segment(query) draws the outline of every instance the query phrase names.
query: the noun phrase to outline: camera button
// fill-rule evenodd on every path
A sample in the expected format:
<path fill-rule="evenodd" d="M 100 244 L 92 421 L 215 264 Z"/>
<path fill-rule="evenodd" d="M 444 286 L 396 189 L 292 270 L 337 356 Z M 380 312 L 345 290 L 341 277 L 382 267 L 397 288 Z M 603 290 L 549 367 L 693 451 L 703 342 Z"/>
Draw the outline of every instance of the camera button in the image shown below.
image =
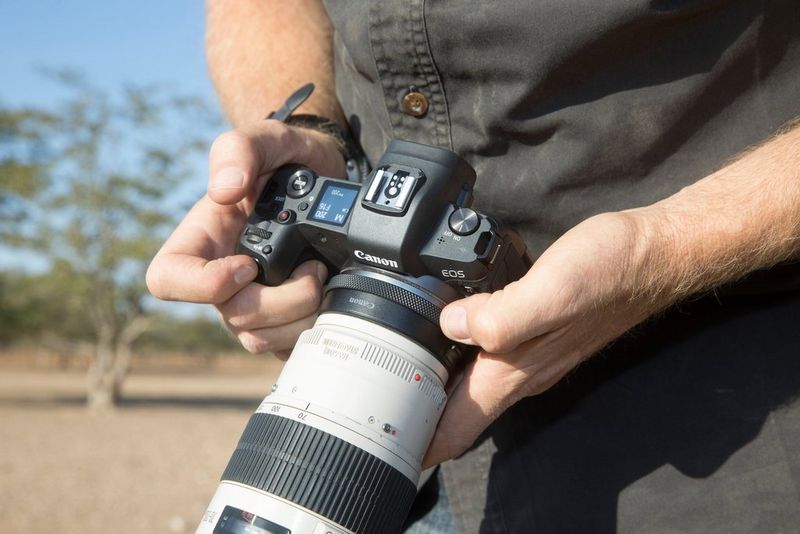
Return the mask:
<path fill-rule="evenodd" d="M 298 206 L 298 210 L 302 212 L 307 210 L 309 206 L 307 202 L 301 202 Z"/>
<path fill-rule="evenodd" d="M 451 230 L 456 234 L 462 236 L 469 235 L 476 231 L 480 224 L 480 216 L 473 210 L 469 208 L 458 208 L 450 215 L 448 223 Z"/>
<path fill-rule="evenodd" d="M 257 244 L 261 242 L 262 240 L 261 236 L 251 234 L 246 237 L 246 241 L 249 243 L 253 244 Z"/>
<path fill-rule="evenodd" d="M 271 253 L 273 249 L 271 245 L 265 245 L 262 250 L 262 253 L 266 255 Z"/>
<path fill-rule="evenodd" d="M 283 210 L 278 214 L 277 218 L 277 222 L 283 224 L 287 224 L 293 222 L 295 218 L 295 213 L 290 210 Z"/>
<path fill-rule="evenodd" d="M 286 194 L 291 198 L 300 198 L 310 193 L 314 186 L 316 177 L 310 170 L 304 169 L 300 169 L 293 174 L 290 178 L 286 188 Z"/>

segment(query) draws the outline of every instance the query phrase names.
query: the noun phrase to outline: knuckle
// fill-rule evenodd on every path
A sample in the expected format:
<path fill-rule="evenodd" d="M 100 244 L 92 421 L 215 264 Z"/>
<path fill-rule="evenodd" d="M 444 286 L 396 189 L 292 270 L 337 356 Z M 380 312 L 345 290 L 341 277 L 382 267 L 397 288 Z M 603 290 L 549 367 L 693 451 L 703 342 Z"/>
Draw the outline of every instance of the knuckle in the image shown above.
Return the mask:
<path fill-rule="evenodd" d="M 253 305 L 241 292 L 227 301 L 217 306 L 220 317 L 225 324 L 230 328 L 237 331 L 249 329 L 253 327 L 253 320 L 257 313 L 257 309 L 253 312 Z"/>
<path fill-rule="evenodd" d="M 273 134 L 280 145 L 285 146 L 295 143 L 297 143 L 300 137 L 299 134 L 298 129 L 287 125 L 281 122 L 278 122 L 270 125 Z"/>
<path fill-rule="evenodd" d="M 319 306 L 322 295 L 322 287 L 318 280 L 311 276 L 307 276 L 298 281 L 295 289 L 296 293 L 295 293 L 302 305 L 310 309 L 315 309 Z"/>
<path fill-rule="evenodd" d="M 229 152 L 239 150 L 243 148 L 247 148 L 250 144 L 250 138 L 246 133 L 240 130 L 230 130 L 219 135 L 213 142 L 210 149 L 210 155 L 222 155 Z"/>
<path fill-rule="evenodd" d="M 224 315 L 223 319 L 226 325 L 232 329 L 237 330 L 241 330 L 246 328 L 249 326 L 249 322 L 245 316 L 239 315 L 234 315 L 230 316 Z"/>
<path fill-rule="evenodd" d="M 211 277 L 206 281 L 206 285 L 202 292 L 205 301 L 214 303 L 224 299 L 226 297 L 228 286 L 227 281 L 220 277 Z"/>
<path fill-rule="evenodd" d="M 248 331 L 238 333 L 238 340 L 245 350 L 252 354 L 259 354 L 271 351 L 271 343 L 269 339 L 255 334 Z"/>
<path fill-rule="evenodd" d="M 502 353 L 513 349 L 514 347 L 509 329 L 505 322 L 495 314 L 488 312 L 484 307 L 475 311 L 472 317 L 470 328 L 471 333 L 474 341 L 480 345 L 484 350 L 490 353 Z"/>
<path fill-rule="evenodd" d="M 256 126 L 246 130 L 256 147 L 263 149 L 264 145 L 268 145 L 273 148 L 279 153 L 285 152 L 287 148 L 297 142 L 298 136 L 297 129 L 282 122 L 273 120 L 268 120 L 260 123 Z"/>

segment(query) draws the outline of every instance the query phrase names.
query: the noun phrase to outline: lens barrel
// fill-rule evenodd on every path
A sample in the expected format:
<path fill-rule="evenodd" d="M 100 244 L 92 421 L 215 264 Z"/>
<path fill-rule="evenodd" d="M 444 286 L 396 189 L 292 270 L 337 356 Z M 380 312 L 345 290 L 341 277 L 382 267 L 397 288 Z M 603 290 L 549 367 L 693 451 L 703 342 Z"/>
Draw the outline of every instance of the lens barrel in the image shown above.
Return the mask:
<path fill-rule="evenodd" d="M 251 417 L 238 446 L 221 479 L 239 483 L 264 491 L 302 507 L 354 532 L 383 533 L 399 531 L 416 494 L 416 485 L 395 468 L 360 448 L 334 435 L 297 421 L 269 414 L 256 413 Z"/>
<path fill-rule="evenodd" d="M 302 334 L 275 385 L 251 418 L 222 477 L 222 481 L 197 532 L 227 534 L 245 524 L 254 532 L 316 534 L 320 532 L 383 534 L 400 531 L 416 495 L 421 463 L 447 399 L 443 388 L 452 370 L 466 355 L 441 333 L 438 323 L 441 309 L 459 296 L 449 286 L 435 279 L 411 279 L 384 271 L 360 268 L 344 271 L 329 281 L 316 325 Z"/>
<path fill-rule="evenodd" d="M 362 318 L 387 327 L 406 336 L 428 349 L 445 367 L 450 374 L 467 357 L 469 348 L 455 344 L 443 334 L 439 325 L 439 319 L 442 309 L 450 302 L 461 297 L 452 287 L 433 277 L 412 279 L 386 271 L 360 268 L 347 270 L 333 277 L 326 288 L 320 313 L 335 312 Z"/>

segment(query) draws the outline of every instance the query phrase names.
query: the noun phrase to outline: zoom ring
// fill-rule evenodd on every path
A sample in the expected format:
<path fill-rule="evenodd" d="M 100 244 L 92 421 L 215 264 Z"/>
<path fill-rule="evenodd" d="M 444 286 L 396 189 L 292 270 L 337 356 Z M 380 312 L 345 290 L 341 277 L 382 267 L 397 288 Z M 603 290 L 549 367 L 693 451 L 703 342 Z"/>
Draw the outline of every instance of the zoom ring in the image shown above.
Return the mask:
<path fill-rule="evenodd" d="M 416 494 L 416 487 L 408 478 L 385 462 L 357 447 L 330 434 L 290 419 L 270 414 L 256 413 L 251 418 L 221 479 L 255 487 L 299 505 L 357 533 L 382 533 L 399 532 Z"/>

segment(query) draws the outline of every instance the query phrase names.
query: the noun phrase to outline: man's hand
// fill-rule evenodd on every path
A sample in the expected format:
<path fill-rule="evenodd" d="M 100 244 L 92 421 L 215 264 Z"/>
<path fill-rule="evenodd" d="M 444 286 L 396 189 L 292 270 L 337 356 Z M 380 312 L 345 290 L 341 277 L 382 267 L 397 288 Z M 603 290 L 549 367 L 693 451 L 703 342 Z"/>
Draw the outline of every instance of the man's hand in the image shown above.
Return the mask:
<path fill-rule="evenodd" d="M 636 299 L 636 270 L 641 268 L 646 260 L 639 245 L 637 224 L 634 217 L 624 213 L 609 213 L 590 218 L 565 234 L 545 252 L 523 278 L 492 294 L 478 294 L 450 304 L 441 315 L 441 327 L 451 339 L 483 348 L 451 395 L 424 463 L 426 467 L 454 457 L 463 452 L 492 421 L 518 400 L 545 391 L 587 357 L 658 309 L 659 304 L 651 298 Z"/>
<path fill-rule="evenodd" d="M 483 348 L 453 392 L 423 464 L 427 467 L 458 455 L 504 410 L 522 398 L 545 391 L 586 358 L 647 317 L 689 295 L 732 281 L 750 272 L 800 255 L 800 127 L 795 126 L 715 173 L 650 206 L 624 212 L 600 214 L 583 222 L 556 241 L 536 262 L 524 278 L 495 293 L 476 295 L 450 304 L 441 314 L 441 327 L 449 338 Z"/>
<path fill-rule="evenodd" d="M 278 287 L 267 287 L 251 283 L 257 273 L 256 263 L 247 255 L 234 255 L 236 242 L 260 192 L 273 171 L 287 163 L 305 164 L 325 176 L 340 177 L 344 176 L 344 161 L 333 140 L 323 133 L 288 126 L 276 121 L 261 121 L 256 124 L 222 134 L 213 144 L 210 153 L 210 176 L 207 194 L 196 203 L 154 258 L 147 272 L 147 286 L 155 296 L 162 299 L 214 304 L 227 327 L 234 333 L 245 348 L 252 352 L 272 351 L 282 355 L 293 346 L 299 334 L 313 324 L 320 300 L 321 287 L 327 276 L 326 266 L 314 260 L 300 265 L 286 282 Z"/>

